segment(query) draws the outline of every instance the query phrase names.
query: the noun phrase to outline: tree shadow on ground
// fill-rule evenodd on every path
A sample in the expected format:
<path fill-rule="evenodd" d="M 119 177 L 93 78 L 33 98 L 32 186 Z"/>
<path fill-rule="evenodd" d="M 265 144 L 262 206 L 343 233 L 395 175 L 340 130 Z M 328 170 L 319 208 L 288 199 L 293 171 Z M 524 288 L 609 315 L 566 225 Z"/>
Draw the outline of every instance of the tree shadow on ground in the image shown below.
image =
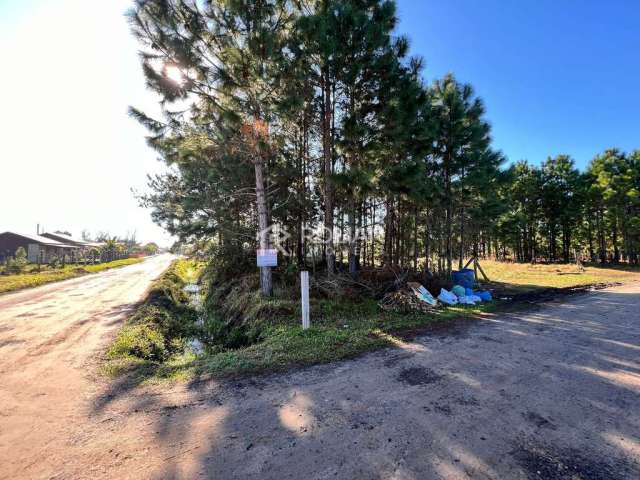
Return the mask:
<path fill-rule="evenodd" d="M 134 474 L 146 478 L 274 478 L 417 479 L 432 478 L 631 479 L 640 476 L 638 461 L 640 429 L 640 334 L 639 295 L 603 290 L 529 312 L 501 313 L 451 330 L 436 332 L 354 360 L 313 367 L 283 374 L 220 381 L 200 379 L 184 385 L 142 387 L 134 379 L 117 379 L 97 398 L 90 413 L 97 425 L 111 433 L 110 443 L 121 455 L 105 462 L 110 477 Z"/>

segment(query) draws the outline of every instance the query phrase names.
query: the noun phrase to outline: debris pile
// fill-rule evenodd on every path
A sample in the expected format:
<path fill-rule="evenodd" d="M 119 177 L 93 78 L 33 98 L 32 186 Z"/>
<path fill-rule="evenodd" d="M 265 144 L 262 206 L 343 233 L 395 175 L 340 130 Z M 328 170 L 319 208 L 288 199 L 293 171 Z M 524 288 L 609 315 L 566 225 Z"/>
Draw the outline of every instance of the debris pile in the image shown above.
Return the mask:
<path fill-rule="evenodd" d="M 386 311 L 401 313 L 422 312 L 431 312 L 435 309 L 427 303 L 421 300 L 410 290 L 403 289 L 395 292 L 389 293 L 382 298 L 379 303 L 380 308 Z"/>

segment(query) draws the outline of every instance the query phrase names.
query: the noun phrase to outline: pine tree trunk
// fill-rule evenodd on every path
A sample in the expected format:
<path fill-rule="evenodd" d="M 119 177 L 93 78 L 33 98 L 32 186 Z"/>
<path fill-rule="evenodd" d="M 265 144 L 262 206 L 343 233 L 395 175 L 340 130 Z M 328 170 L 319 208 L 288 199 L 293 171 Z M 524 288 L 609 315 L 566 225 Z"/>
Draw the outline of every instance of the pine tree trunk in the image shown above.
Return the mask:
<path fill-rule="evenodd" d="M 256 196 L 258 214 L 259 240 L 260 249 L 269 249 L 270 247 L 267 200 L 265 191 L 264 172 L 264 163 L 258 160 L 255 164 Z M 272 295 L 273 288 L 272 285 L 272 276 L 271 267 L 260 267 L 260 277 L 261 291 L 263 295 L 268 297 Z"/>
<path fill-rule="evenodd" d="M 431 254 L 430 247 L 430 241 L 428 215 L 428 211 L 425 217 L 425 232 L 424 236 L 425 258 L 425 271 L 427 274 L 430 273 L 430 258 Z"/>
<path fill-rule="evenodd" d="M 375 235 L 376 207 L 375 200 L 372 204 L 371 228 L 371 266 L 375 268 Z"/>
<path fill-rule="evenodd" d="M 369 232 L 367 215 L 368 209 L 366 198 L 363 203 L 361 214 L 361 227 L 363 230 L 364 239 L 361 246 L 362 266 L 366 268 L 368 265 L 368 244 L 367 240 L 369 237 Z"/>
<path fill-rule="evenodd" d="M 339 225 L 339 231 L 340 233 L 338 245 L 340 245 L 338 249 L 339 249 L 339 263 L 341 266 L 344 262 L 344 251 L 341 245 L 344 240 L 345 236 L 345 214 L 344 210 L 340 210 L 338 223 Z"/>
<path fill-rule="evenodd" d="M 415 207 L 414 212 L 414 221 L 413 244 L 414 249 L 413 260 L 413 268 L 417 273 L 418 259 L 419 254 L 418 250 L 419 246 L 418 245 L 418 209 L 419 208 Z"/>
<path fill-rule="evenodd" d="M 462 270 L 463 266 L 464 256 L 464 217 L 462 209 L 460 209 L 460 227 L 459 232 L 460 236 L 459 255 L 459 265 L 457 269 Z"/>
<path fill-rule="evenodd" d="M 452 269 L 452 247 L 453 225 L 453 221 L 452 217 L 453 211 L 453 202 L 451 188 L 451 182 L 450 175 L 447 168 L 445 172 L 445 183 L 446 205 L 445 229 L 446 227 L 445 237 L 446 274 L 448 279 L 451 275 Z"/>
<path fill-rule="evenodd" d="M 390 266 L 392 264 L 393 256 L 393 236 L 394 214 L 394 203 L 393 199 L 388 199 L 386 203 L 386 207 L 384 241 L 383 264 L 386 266 Z"/>
<path fill-rule="evenodd" d="M 590 218 L 588 222 L 587 220 L 587 234 L 589 238 L 589 261 L 593 262 L 595 259 L 595 254 L 593 250 L 593 229 L 591 225 L 591 220 Z"/>
<path fill-rule="evenodd" d="M 331 123 L 331 89 L 328 66 L 325 66 L 323 73 L 323 88 L 324 92 L 323 111 L 322 134 L 324 169 L 324 220 L 327 273 L 332 276 L 335 272 L 335 257 L 333 239 L 333 211 L 334 207 L 333 203 L 332 168 Z"/>
<path fill-rule="evenodd" d="M 394 225 L 393 227 L 395 243 L 394 247 L 393 262 L 392 262 L 394 266 L 399 267 L 401 255 L 400 257 L 401 237 L 402 233 L 400 221 L 402 213 L 401 208 L 400 202 L 398 202 L 397 213 L 394 217 Z"/>
<path fill-rule="evenodd" d="M 569 257 L 570 255 L 570 242 L 569 235 L 566 224 L 564 223 L 563 222 L 562 229 L 563 252 L 563 262 L 568 263 L 570 259 Z"/>
<path fill-rule="evenodd" d="M 606 263 L 606 243 L 604 234 L 603 221 L 603 216 L 602 211 L 600 208 L 596 215 L 597 223 L 597 229 L 599 248 L 599 253 L 601 265 Z"/>
<path fill-rule="evenodd" d="M 614 217 L 612 231 L 612 240 L 614 251 L 614 255 L 613 260 L 614 264 L 618 264 L 620 259 L 620 255 L 618 245 L 618 233 L 617 218 Z"/>
<path fill-rule="evenodd" d="M 529 228 L 530 235 L 531 241 L 530 239 L 531 249 L 531 256 L 530 260 L 532 264 L 537 262 L 538 251 L 536 237 L 536 233 L 533 226 L 531 224 Z"/>
<path fill-rule="evenodd" d="M 349 249 L 348 253 L 349 273 L 353 280 L 357 280 L 358 275 L 356 251 L 356 202 L 354 197 L 352 196 L 350 200 L 349 222 L 348 226 L 349 230 L 348 234 L 349 236 Z"/>

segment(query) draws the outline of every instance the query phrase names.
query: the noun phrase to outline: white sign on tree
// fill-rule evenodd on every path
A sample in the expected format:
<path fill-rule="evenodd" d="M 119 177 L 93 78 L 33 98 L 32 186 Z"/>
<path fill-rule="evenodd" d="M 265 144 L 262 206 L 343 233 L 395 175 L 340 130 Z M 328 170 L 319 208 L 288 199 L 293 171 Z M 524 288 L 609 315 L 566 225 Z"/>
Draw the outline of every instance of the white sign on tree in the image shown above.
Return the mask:
<path fill-rule="evenodd" d="M 257 267 L 273 267 L 277 266 L 277 262 L 278 258 L 276 249 L 257 249 Z"/>

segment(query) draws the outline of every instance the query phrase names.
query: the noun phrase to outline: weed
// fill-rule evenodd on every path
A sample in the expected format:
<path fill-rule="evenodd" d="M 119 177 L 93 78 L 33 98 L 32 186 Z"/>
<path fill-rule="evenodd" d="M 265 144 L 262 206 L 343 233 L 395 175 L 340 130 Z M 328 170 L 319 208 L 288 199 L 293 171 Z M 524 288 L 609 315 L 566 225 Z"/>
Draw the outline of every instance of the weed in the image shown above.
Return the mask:
<path fill-rule="evenodd" d="M 109 358 L 130 357 L 128 356 L 136 357 L 147 360 L 158 361 L 164 360 L 167 356 L 167 349 L 165 345 L 165 338 L 160 332 L 149 325 L 144 324 L 138 325 L 129 325 L 122 328 L 115 342 L 108 353 Z"/>
<path fill-rule="evenodd" d="M 402 338 L 418 334 L 435 325 L 445 324 L 449 320 L 471 317 L 496 310 L 509 304 L 502 302 L 483 303 L 476 306 L 460 306 L 446 307 L 424 312 L 397 312 L 381 310 L 376 299 L 365 294 L 336 296 L 317 295 L 311 299 L 312 328 L 304 331 L 300 325 L 300 305 L 297 298 L 298 286 L 293 279 L 287 288 L 281 277 L 275 286 L 273 298 L 264 298 L 259 293 L 259 280 L 257 274 L 249 274 L 222 281 L 205 282 L 208 294 L 205 303 L 206 318 L 203 329 L 193 331 L 206 345 L 204 354 L 196 357 L 186 349 L 167 347 L 170 355 L 162 362 L 149 362 L 138 364 L 138 373 L 156 379 L 183 379 L 198 375 L 221 376 L 284 370 L 296 366 L 324 363 L 352 357 L 367 351 L 398 344 Z M 493 281 L 490 288 L 510 289 L 516 292 L 547 288 L 551 286 L 565 286 L 638 279 L 638 272 L 621 269 L 602 269 L 588 266 L 585 275 L 570 275 L 574 266 L 501 264 L 494 262 L 482 262 L 483 267 Z M 161 281 L 154 289 L 170 303 L 174 303 L 181 293 Z M 185 335 L 190 324 L 182 319 L 176 330 L 164 327 L 168 335 Z M 160 325 L 171 325 L 175 320 L 163 318 Z M 142 316 L 160 317 L 154 314 L 138 313 Z"/>
<path fill-rule="evenodd" d="M 90 273 L 94 273 L 105 270 L 138 263 L 145 259 L 140 258 L 132 258 L 118 260 L 101 264 L 83 266 L 69 265 L 62 269 L 49 269 L 38 272 L 34 272 L 9 275 L 0 275 L 0 293 L 15 291 L 27 288 L 30 288 L 49 283 L 77 277 Z"/>
<path fill-rule="evenodd" d="M 189 304 L 189 296 L 185 293 L 184 288 L 189 280 L 197 274 L 197 265 L 187 260 L 176 260 L 159 279 L 154 282 L 144 302 L 126 322 L 106 356 L 111 360 L 105 368 L 114 373 L 126 368 L 128 363 L 149 369 L 155 363 L 165 361 L 184 354 L 187 350 L 188 339 L 199 333 L 199 329 L 196 324 L 197 312 Z"/>

